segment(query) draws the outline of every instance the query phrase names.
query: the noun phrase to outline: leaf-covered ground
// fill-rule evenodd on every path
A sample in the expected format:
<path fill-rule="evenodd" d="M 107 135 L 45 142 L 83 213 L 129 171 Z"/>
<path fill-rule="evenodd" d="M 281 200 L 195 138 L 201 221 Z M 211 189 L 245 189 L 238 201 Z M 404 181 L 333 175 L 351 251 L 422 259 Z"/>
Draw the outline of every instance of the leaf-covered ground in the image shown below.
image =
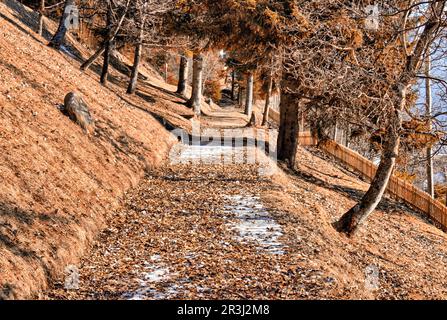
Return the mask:
<path fill-rule="evenodd" d="M 318 270 L 300 270 L 296 265 L 298 247 L 290 250 L 285 242 L 281 226 L 275 222 L 284 213 L 263 207 L 259 196 L 278 187 L 271 180 L 260 175 L 256 165 L 194 165 L 180 164 L 148 173 L 143 183 L 127 196 L 123 209 L 115 213 L 109 222 L 109 228 L 102 233 L 89 255 L 83 261 L 80 270 L 80 290 L 66 291 L 60 282 L 49 294 L 49 298 L 140 299 L 164 299 L 169 298 L 192 299 L 289 298 L 294 297 L 319 296 L 318 292 L 333 284 L 333 279 Z"/>
<path fill-rule="evenodd" d="M 298 171 L 285 173 L 279 169 L 273 177 L 260 174 L 259 165 L 237 164 L 178 164 L 148 172 L 143 182 L 126 196 L 122 209 L 110 216 L 107 229 L 102 233 L 80 265 L 80 286 L 78 290 L 66 290 L 62 278 L 45 296 L 50 299 L 332 299 L 339 298 L 384 299 L 443 298 L 446 294 L 445 235 L 408 208 L 387 198 L 356 238 L 349 239 L 337 233 L 330 224 L 337 216 L 352 205 L 367 185 L 350 172 L 334 163 L 329 165 L 331 159 L 315 150 L 311 152 L 302 149 L 300 153 Z M 215 151 L 207 150 L 205 157 L 216 156 Z M 197 149 L 187 155 L 193 159 Z"/>

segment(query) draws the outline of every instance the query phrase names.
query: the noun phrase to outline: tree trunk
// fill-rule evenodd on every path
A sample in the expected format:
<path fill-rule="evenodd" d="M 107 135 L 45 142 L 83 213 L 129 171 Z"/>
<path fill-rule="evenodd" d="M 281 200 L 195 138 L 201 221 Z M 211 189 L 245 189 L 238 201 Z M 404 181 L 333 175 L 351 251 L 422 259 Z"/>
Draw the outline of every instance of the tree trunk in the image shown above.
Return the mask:
<path fill-rule="evenodd" d="M 193 58 L 193 73 L 192 90 L 192 94 L 187 104 L 189 107 L 193 108 L 196 115 L 201 115 L 202 86 L 203 78 L 203 56 L 199 53 L 194 53 Z"/>
<path fill-rule="evenodd" d="M 100 81 L 104 86 L 107 86 L 108 80 L 109 69 L 110 63 L 110 56 L 112 48 L 112 43 L 109 41 L 106 45 L 103 57 L 104 57 L 102 71 Z"/>
<path fill-rule="evenodd" d="M 276 97 L 276 106 L 279 110 L 279 106 L 281 101 L 281 91 L 278 91 Z M 301 128 L 304 129 L 304 127 Z M 304 120 L 304 115 L 303 118 Z"/>
<path fill-rule="evenodd" d="M 165 66 L 165 83 L 168 83 L 168 64 L 166 61 Z M 167 60 L 167 57 L 166 58 Z"/>
<path fill-rule="evenodd" d="M 143 47 L 142 42 L 141 42 L 136 45 L 135 50 L 134 57 L 134 61 L 132 69 L 131 74 L 129 85 L 127 91 L 128 94 L 134 94 L 136 90 L 138 79 L 139 71 L 139 67 L 141 59 L 141 55 Z"/>
<path fill-rule="evenodd" d="M 251 115 L 253 108 L 253 90 L 254 80 L 254 76 L 252 72 L 250 72 L 247 77 L 247 84 L 246 95 L 245 110 L 245 114 L 247 115 Z"/>
<path fill-rule="evenodd" d="M 268 83 L 268 87 L 267 91 L 265 104 L 263 116 L 262 125 L 263 126 L 267 125 L 269 117 L 269 113 L 271 100 L 272 91 L 273 83 L 273 77 L 271 73 L 269 76 Z"/>
<path fill-rule="evenodd" d="M 88 59 L 81 65 L 80 69 L 83 71 L 87 70 L 94 62 L 95 61 L 104 53 L 105 49 L 105 44 L 103 43 L 99 49 Z"/>
<path fill-rule="evenodd" d="M 426 103 L 426 114 L 428 121 L 428 131 L 432 131 L 433 128 L 431 119 L 432 113 L 432 101 L 431 82 L 430 78 L 431 60 L 428 52 L 425 65 L 425 73 L 426 79 L 425 83 Z M 427 184 L 427 193 L 434 199 L 434 188 L 433 165 L 433 154 L 432 147 L 428 146 L 426 150 L 427 164 L 426 162 Z"/>
<path fill-rule="evenodd" d="M 104 86 L 107 86 L 110 61 L 110 56 L 112 48 L 113 43 L 112 42 L 111 32 L 112 24 L 112 10 L 110 6 L 107 12 L 107 31 L 108 29 L 106 40 L 104 53 L 103 58 L 103 64 L 101 76 L 100 81 Z"/>
<path fill-rule="evenodd" d="M 129 85 L 127 91 L 128 94 L 133 94 L 135 93 L 138 80 L 139 71 L 139 67 L 141 59 L 141 56 L 143 48 L 144 26 L 145 22 L 143 17 L 140 28 L 140 30 L 139 41 L 135 48 L 134 59 Z"/>
<path fill-rule="evenodd" d="M 188 58 L 187 58 L 185 53 L 183 53 L 180 60 L 179 71 L 179 75 L 177 93 L 183 96 L 187 95 L 186 94 L 188 75 Z"/>
<path fill-rule="evenodd" d="M 233 70 L 231 74 L 231 100 L 234 101 L 235 99 L 235 71 Z"/>
<path fill-rule="evenodd" d="M 344 143 L 347 148 L 351 147 L 350 146 L 350 139 L 351 131 L 349 126 L 349 124 L 345 130 L 345 139 Z"/>
<path fill-rule="evenodd" d="M 339 221 L 335 223 L 335 227 L 339 232 L 343 232 L 350 236 L 353 235 L 358 228 L 368 217 L 375 209 L 380 202 L 387 187 L 394 168 L 399 149 L 400 139 L 394 128 L 389 128 L 388 131 L 391 135 L 387 142 L 385 142 L 384 148 L 380 164 L 368 191 L 365 194 L 360 202 L 341 217 Z"/>
<path fill-rule="evenodd" d="M 277 146 L 277 150 L 278 160 L 286 161 L 290 167 L 293 167 L 298 144 L 299 128 L 299 111 L 298 104 L 295 98 L 289 93 L 284 92 L 282 95 L 280 105 L 280 125 Z"/>
<path fill-rule="evenodd" d="M 400 132 L 402 124 L 401 114 L 406 102 L 407 87 L 402 86 L 400 93 L 400 106 L 394 110 L 393 114 L 390 115 L 390 122 L 387 127 L 385 139 L 383 146 L 381 161 L 377 169 L 376 174 L 368 190 L 365 194 L 360 202 L 341 217 L 334 225 L 337 231 L 342 232 L 350 236 L 354 234 L 362 224 L 375 209 L 380 202 L 387 187 L 395 166 L 397 156 L 399 152 L 400 136 Z"/>
<path fill-rule="evenodd" d="M 305 112 L 303 111 L 300 112 L 299 113 L 299 129 L 300 127 L 301 131 L 304 131 L 305 129 Z"/>
<path fill-rule="evenodd" d="M 75 5 L 75 0 L 65 0 L 63 16 L 60 19 L 58 28 L 55 34 L 48 45 L 53 48 L 58 49 L 63 45 L 68 28 L 70 22 L 73 17 L 72 15 L 73 13 L 72 11 Z"/>
<path fill-rule="evenodd" d="M 40 36 L 44 35 L 43 34 L 44 20 L 45 4 L 45 0 L 40 0 L 39 9 L 39 18 L 38 27 L 38 31 L 37 31 Z"/>
<path fill-rule="evenodd" d="M 241 86 L 239 86 L 238 95 L 238 102 L 239 106 L 243 107 L 241 106 L 243 106 L 243 102 L 244 90 Z"/>

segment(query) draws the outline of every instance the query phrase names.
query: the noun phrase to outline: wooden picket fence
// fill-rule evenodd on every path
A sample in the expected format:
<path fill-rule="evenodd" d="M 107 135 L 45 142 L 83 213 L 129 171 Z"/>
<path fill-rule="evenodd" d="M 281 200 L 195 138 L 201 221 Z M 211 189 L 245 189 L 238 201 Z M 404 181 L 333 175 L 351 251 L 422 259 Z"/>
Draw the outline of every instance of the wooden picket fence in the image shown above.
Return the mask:
<path fill-rule="evenodd" d="M 412 184 L 404 180 L 393 175 L 390 180 L 387 190 L 388 193 L 426 214 L 441 228 L 447 232 L 447 207 L 440 202 L 432 198 L 425 192 L 419 189 Z M 376 173 L 377 167 L 371 161 L 354 151 L 331 140 L 319 143 L 317 139 L 309 132 L 300 132 L 299 143 L 303 146 L 314 146 L 318 145 L 318 147 L 358 172 L 371 181 Z"/>

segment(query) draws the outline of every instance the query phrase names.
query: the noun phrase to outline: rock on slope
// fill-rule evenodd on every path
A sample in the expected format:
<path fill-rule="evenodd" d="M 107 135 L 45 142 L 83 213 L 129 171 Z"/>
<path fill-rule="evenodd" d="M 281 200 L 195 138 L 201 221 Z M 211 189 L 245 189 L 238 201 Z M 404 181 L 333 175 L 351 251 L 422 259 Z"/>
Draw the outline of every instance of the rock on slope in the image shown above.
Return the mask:
<path fill-rule="evenodd" d="M 79 64 L 69 56 L 46 47 L 46 40 L 36 35 L 23 21 L 30 16 L 28 11 L 15 2 L 11 0 L 0 3 L 0 273 L 0 298 L 21 298 L 30 297 L 41 288 L 56 274 L 61 274 L 66 266 L 76 262 L 107 218 L 107 213 L 119 204 L 119 197 L 138 182 L 147 166 L 156 166 L 163 161 L 174 139 L 144 108 L 137 108 L 129 102 L 120 97 L 123 93 L 117 85 L 108 90 L 98 83 L 96 74 L 92 72 L 84 74 L 79 71 Z M 71 91 L 79 92 L 90 106 L 92 114 L 96 121 L 96 133 L 92 136 L 85 135 L 81 128 L 60 112 L 58 108 L 63 102 L 64 96 Z"/>

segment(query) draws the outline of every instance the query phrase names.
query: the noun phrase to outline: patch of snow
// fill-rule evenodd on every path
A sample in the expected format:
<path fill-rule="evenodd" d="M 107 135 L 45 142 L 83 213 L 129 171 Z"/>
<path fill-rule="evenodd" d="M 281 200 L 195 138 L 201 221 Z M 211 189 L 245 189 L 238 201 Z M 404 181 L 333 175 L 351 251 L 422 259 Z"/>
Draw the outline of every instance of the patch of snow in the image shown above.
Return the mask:
<path fill-rule="evenodd" d="M 230 204 L 225 206 L 225 211 L 230 214 L 234 214 L 234 217 L 230 217 L 229 228 L 238 233 L 237 239 L 242 243 L 254 243 L 258 246 L 260 250 L 272 254 L 284 254 L 285 245 L 281 243 L 279 239 L 283 234 L 281 226 L 277 223 L 266 209 L 265 209 L 260 201 L 259 197 L 247 195 L 226 196 Z"/>
<path fill-rule="evenodd" d="M 154 255 L 150 257 L 151 262 L 144 262 L 144 268 L 149 271 L 141 273 L 141 279 L 139 279 L 140 284 L 140 288 L 134 292 L 127 293 L 122 297 L 128 300 L 132 300 L 167 299 L 171 296 L 177 293 L 175 286 L 168 287 L 168 289 L 162 292 L 156 290 L 152 285 L 157 282 L 169 280 L 171 276 L 170 270 L 166 267 L 159 263 L 162 257 L 158 255 Z M 157 265 L 153 263 L 158 262 Z"/>
<path fill-rule="evenodd" d="M 261 176 L 272 175 L 276 169 L 275 159 L 265 156 L 264 151 L 258 148 L 252 146 L 226 145 L 196 145 L 176 144 L 170 153 L 170 158 L 171 164 L 221 164 L 225 165 L 236 164 L 258 164 L 258 171 Z"/>
<path fill-rule="evenodd" d="M 174 284 L 166 289 L 164 292 L 161 292 L 151 288 L 145 288 L 140 290 L 133 295 L 127 300 L 138 300 L 138 301 L 151 299 L 156 300 L 165 300 L 177 294 L 179 290 L 183 288 L 184 287 L 180 286 Z"/>
<path fill-rule="evenodd" d="M 161 260 L 161 256 L 159 255 L 153 255 L 150 257 L 151 261 L 159 261 Z"/>
<path fill-rule="evenodd" d="M 155 269 L 152 271 L 143 273 L 143 277 L 145 279 L 140 281 L 144 284 L 145 284 L 148 282 L 157 282 L 165 279 L 168 278 L 169 272 L 169 270 L 165 268 L 158 268 L 160 269 Z"/>
<path fill-rule="evenodd" d="M 229 164 L 234 163 L 237 161 L 243 161 L 244 149 L 246 149 L 242 147 L 222 146 L 214 146 L 180 145 L 179 144 L 180 148 L 177 159 L 170 159 L 172 160 L 176 160 L 177 163 L 186 163 L 223 164 Z M 240 160 L 236 158 L 239 156 Z"/>

